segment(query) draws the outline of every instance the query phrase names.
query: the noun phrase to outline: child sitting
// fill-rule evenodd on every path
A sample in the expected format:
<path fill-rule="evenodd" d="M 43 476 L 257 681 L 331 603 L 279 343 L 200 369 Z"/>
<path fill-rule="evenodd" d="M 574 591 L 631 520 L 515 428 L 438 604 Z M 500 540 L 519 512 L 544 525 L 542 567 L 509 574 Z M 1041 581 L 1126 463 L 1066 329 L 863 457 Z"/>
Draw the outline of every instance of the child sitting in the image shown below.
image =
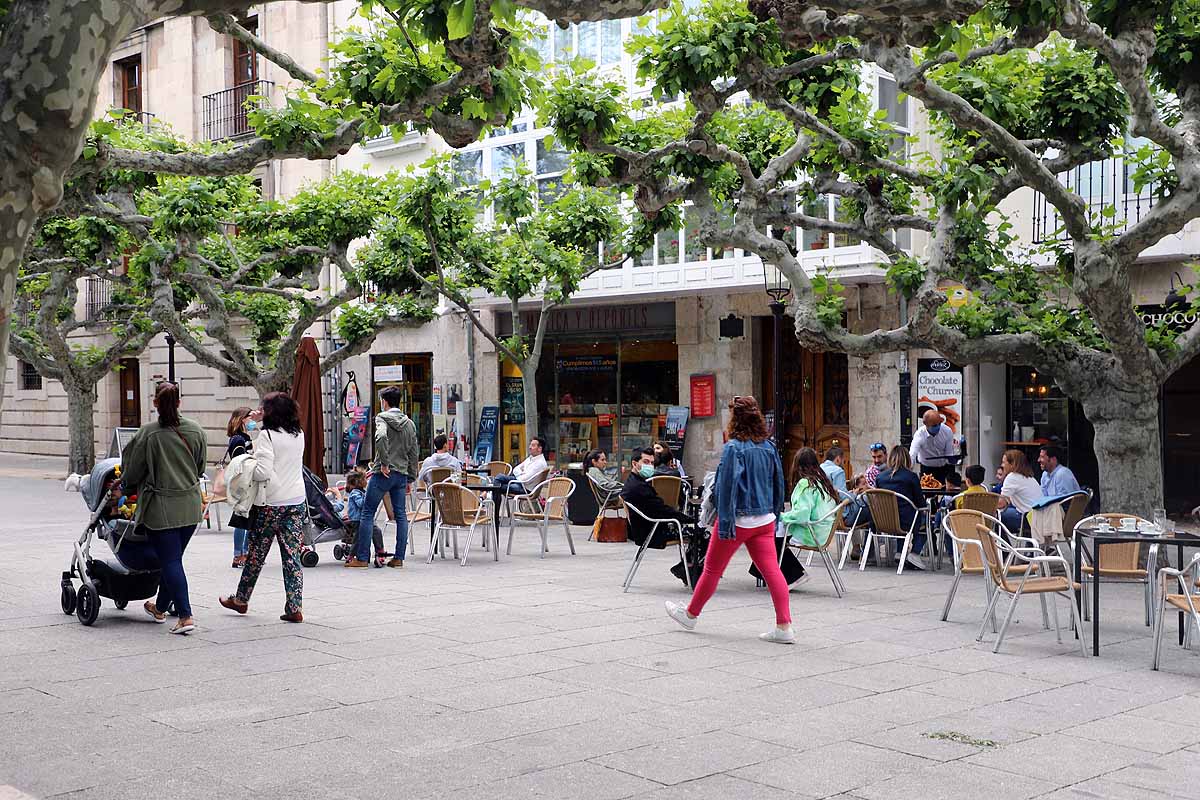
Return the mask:
<path fill-rule="evenodd" d="M 353 546 L 366 497 L 367 475 L 362 469 L 355 469 L 346 474 L 346 496 L 344 501 L 336 488 L 332 488 L 327 492 L 338 514 L 344 514 L 347 523 L 342 543 Z M 373 525 L 372 536 L 375 555 L 374 567 L 382 568 L 386 559 L 390 558 L 392 554 L 384 551 L 382 531 L 377 525 Z"/>

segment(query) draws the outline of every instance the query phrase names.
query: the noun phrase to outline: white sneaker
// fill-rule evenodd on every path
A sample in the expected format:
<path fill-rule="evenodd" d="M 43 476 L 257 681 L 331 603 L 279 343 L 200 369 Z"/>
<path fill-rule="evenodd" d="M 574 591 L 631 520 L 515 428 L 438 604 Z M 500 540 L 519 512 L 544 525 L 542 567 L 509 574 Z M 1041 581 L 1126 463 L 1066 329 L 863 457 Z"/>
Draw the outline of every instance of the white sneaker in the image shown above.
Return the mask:
<path fill-rule="evenodd" d="M 811 572 L 806 570 L 804 574 L 790 585 L 789 590 L 794 591 L 803 586 L 811 581 Z"/>
<path fill-rule="evenodd" d="M 695 629 L 698 619 L 697 617 L 692 617 L 688 614 L 685 606 L 671 601 L 666 601 L 664 605 L 668 615 L 682 626 L 685 630 L 692 631 Z"/>
<path fill-rule="evenodd" d="M 790 627 L 783 629 L 776 627 L 766 633 L 760 634 L 760 639 L 769 642 L 783 644 L 795 644 L 796 640 L 794 630 Z"/>
<path fill-rule="evenodd" d="M 906 562 L 908 566 L 919 571 L 925 571 L 926 566 L 922 558 L 914 553 L 909 553 L 906 558 Z"/>

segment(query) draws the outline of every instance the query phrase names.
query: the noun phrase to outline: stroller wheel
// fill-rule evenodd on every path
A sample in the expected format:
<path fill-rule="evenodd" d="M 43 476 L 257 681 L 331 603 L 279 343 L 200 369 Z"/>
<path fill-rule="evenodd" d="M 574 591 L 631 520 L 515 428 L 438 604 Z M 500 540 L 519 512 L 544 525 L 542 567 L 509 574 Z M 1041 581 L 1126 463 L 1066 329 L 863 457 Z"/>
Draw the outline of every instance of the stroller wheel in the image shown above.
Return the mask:
<path fill-rule="evenodd" d="M 333 555 L 335 559 L 339 561 L 343 559 L 344 552 L 343 548 L 341 544 L 335 544 L 333 548 Z"/>
<path fill-rule="evenodd" d="M 302 566 L 306 568 L 314 568 L 319 562 L 319 554 L 314 550 L 307 550 L 302 553 L 300 559 Z"/>
<path fill-rule="evenodd" d="M 86 626 L 91 626 L 97 618 L 100 606 L 100 599 L 95 590 L 85 584 L 80 588 L 77 598 L 76 615 L 81 623 Z"/>
<path fill-rule="evenodd" d="M 61 608 L 64 614 L 69 615 L 75 613 L 77 597 L 75 589 L 70 584 L 65 584 L 61 587 L 60 598 Z"/>
<path fill-rule="evenodd" d="M 115 606 L 118 610 L 125 610 L 128 604 L 128 600 L 117 600 L 113 602 Z"/>

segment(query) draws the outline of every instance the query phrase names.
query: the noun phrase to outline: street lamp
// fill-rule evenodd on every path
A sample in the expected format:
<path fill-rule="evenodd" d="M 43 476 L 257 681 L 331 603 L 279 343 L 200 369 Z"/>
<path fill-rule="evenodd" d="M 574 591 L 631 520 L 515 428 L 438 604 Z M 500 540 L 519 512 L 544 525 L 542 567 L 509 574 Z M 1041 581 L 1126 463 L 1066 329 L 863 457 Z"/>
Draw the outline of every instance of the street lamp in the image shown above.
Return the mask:
<path fill-rule="evenodd" d="M 175 348 L 176 340 L 169 332 L 165 336 L 165 341 L 168 347 L 168 381 L 172 383 L 176 382 L 175 365 Z"/>
<path fill-rule="evenodd" d="M 785 439 L 785 425 L 783 380 L 781 375 L 782 341 L 786 301 L 791 293 L 791 288 L 782 272 L 764 263 L 764 291 L 771 300 L 769 304 L 774 320 L 773 362 L 774 416 L 773 440 L 782 457 L 782 452 Z"/>

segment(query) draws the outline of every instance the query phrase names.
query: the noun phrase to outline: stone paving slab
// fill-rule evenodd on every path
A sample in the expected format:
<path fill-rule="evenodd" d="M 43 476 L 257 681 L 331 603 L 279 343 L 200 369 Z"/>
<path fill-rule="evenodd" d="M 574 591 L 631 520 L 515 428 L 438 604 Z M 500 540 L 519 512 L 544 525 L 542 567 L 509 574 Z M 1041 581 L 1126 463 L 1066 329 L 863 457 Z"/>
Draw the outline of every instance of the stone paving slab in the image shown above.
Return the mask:
<path fill-rule="evenodd" d="M 0 555 L 11 568 L 0 574 L 0 798 L 267 798 L 456 800 L 522 798 L 777 800 L 834 797 L 856 800 L 969 798 L 1082 800 L 1191 797 L 1200 775 L 1200 655 L 1175 645 L 1173 617 L 1160 673 L 1150 672 L 1151 645 L 1136 586 L 1106 588 L 1101 658 L 1080 658 L 1074 637 L 1042 630 L 1036 600 L 1023 602 L 1000 654 L 991 653 L 992 632 L 976 642 L 985 596 L 976 579 L 964 579 L 949 622 L 938 619 L 951 574 L 846 570 L 847 595 L 838 600 L 821 575 L 790 596 L 799 645 L 787 649 L 757 640 L 773 619 L 768 596 L 746 573 L 748 558 L 740 553 L 694 634 L 682 631 L 663 614 L 662 601 L 688 597 L 668 571 L 672 554 L 651 553 L 628 594 L 619 587 L 634 548 L 588 542 L 586 529 L 576 528 L 576 557 L 554 538 L 547 558 L 538 560 L 530 531 L 496 564 L 479 549 L 469 565 L 412 558 L 403 570 L 343 570 L 323 545 L 321 564 L 305 573 L 305 625 L 278 623 L 283 597 L 279 561 L 269 559 L 248 616 L 219 609 L 215 597 L 235 588 L 229 531 L 199 530 L 185 560 L 199 628 L 193 637 L 170 636 L 134 608 L 120 613 L 106 600 L 96 625 L 88 629 L 58 611 L 58 578 L 85 518 L 82 500 L 24 463 L 0 465 Z"/>

